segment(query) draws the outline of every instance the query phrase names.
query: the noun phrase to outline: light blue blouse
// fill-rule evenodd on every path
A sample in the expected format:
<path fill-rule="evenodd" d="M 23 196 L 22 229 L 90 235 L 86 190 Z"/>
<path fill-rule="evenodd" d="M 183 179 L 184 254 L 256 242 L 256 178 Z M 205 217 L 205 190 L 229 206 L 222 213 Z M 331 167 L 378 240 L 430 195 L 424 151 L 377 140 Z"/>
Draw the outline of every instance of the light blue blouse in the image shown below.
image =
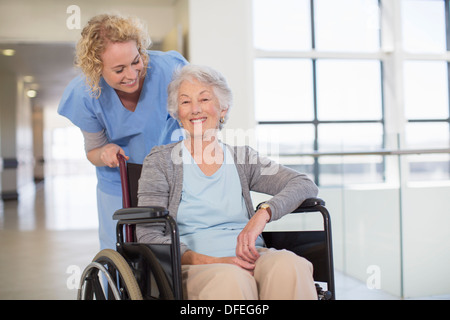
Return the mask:
<path fill-rule="evenodd" d="M 124 149 L 126 155 L 130 156 L 129 162 L 136 163 L 141 163 L 154 146 L 181 140 L 179 134 L 172 135 L 173 131 L 179 128 L 178 123 L 167 113 L 167 87 L 172 78 L 173 70 L 188 63 L 179 53 L 172 51 L 166 53 L 157 51 L 149 51 L 150 60 L 142 91 L 135 111 L 131 112 L 124 107 L 115 91 L 101 77 L 100 84 L 102 90 L 99 98 L 92 97 L 86 84 L 84 76 L 80 76 L 71 81 L 65 90 L 60 102 L 58 113 L 66 117 L 82 130 L 93 133 L 105 130 L 109 143 L 115 143 Z M 121 194 L 119 169 L 106 167 L 96 167 L 99 189 L 104 192 L 117 195 Z"/>
<path fill-rule="evenodd" d="M 187 149 L 182 142 L 183 166 L 183 183 L 182 196 L 177 215 L 177 220 L 181 242 L 186 244 L 190 249 L 198 253 L 216 257 L 235 256 L 235 252 L 238 235 L 249 221 L 248 213 L 242 193 L 241 184 L 233 158 L 228 149 L 222 145 L 224 152 L 224 161 L 221 167 L 211 176 L 206 176 L 197 165 Z M 263 247 L 264 243 L 261 236 L 256 243 L 258 247 Z"/>

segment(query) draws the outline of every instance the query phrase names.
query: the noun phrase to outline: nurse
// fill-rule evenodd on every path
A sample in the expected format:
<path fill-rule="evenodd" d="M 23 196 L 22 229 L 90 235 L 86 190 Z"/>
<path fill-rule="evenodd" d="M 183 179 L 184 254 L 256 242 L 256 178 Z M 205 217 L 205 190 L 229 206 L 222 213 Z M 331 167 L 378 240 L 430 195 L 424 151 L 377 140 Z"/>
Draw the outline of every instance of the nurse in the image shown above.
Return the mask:
<path fill-rule="evenodd" d="M 154 146 L 177 141 L 181 138 L 177 133 L 178 123 L 168 114 L 166 106 L 167 98 L 167 87 L 172 77 L 173 71 L 188 63 L 178 52 L 147 51 L 151 41 L 141 21 L 135 18 L 127 18 L 116 15 L 103 15 L 94 16 L 83 29 L 76 50 L 76 64 L 84 73 L 72 80 L 66 88 L 59 104 L 58 113 L 68 118 L 75 125 L 80 128 L 84 136 L 87 158 L 96 168 L 97 180 L 97 200 L 99 224 L 100 249 L 115 249 L 115 223 L 112 219 L 113 212 L 122 207 L 121 187 L 117 156 L 118 151 L 130 162 L 141 163 Z"/>

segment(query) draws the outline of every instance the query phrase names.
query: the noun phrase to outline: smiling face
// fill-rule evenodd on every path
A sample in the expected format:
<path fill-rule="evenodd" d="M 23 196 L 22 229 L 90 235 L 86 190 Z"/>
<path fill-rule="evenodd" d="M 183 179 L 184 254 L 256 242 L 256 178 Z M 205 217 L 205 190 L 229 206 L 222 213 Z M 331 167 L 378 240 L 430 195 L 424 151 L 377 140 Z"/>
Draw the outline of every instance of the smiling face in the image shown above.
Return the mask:
<path fill-rule="evenodd" d="M 121 42 L 109 43 L 101 57 L 103 65 L 102 75 L 106 82 L 114 89 L 128 93 L 135 93 L 139 88 L 140 80 L 144 65 L 136 45 L 136 41 L 128 41 L 126 42 Z"/>
<path fill-rule="evenodd" d="M 217 132 L 213 129 L 218 129 L 220 119 L 226 115 L 227 110 L 221 110 L 220 107 L 219 101 L 215 95 L 213 87 L 202 83 L 196 80 L 191 81 L 183 81 L 178 90 L 178 117 L 181 122 L 184 129 L 188 131 L 191 137 L 204 137 L 205 133 L 210 132 Z"/>

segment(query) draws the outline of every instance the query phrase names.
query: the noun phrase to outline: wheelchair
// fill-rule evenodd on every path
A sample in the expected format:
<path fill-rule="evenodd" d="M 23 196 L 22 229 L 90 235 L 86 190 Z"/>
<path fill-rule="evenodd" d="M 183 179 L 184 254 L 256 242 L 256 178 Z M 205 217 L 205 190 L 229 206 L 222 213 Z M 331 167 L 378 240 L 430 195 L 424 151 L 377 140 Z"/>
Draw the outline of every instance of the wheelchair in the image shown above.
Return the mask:
<path fill-rule="evenodd" d="M 118 220 L 116 231 L 116 251 L 109 249 L 100 251 L 82 273 L 77 294 L 77 300 L 183 300 L 179 236 L 176 222 L 165 208 L 159 207 L 137 207 L 137 200 L 138 181 L 141 173 L 142 164 L 127 163 L 124 157 L 118 154 L 123 198 L 123 208 L 116 211 L 113 216 L 113 220 Z M 263 236 L 266 246 L 278 249 L 287 249 L 309 260 L 313 265 L 314 269 L 313 273 L 319 300 L 335 300 L 334 274 L 330 217 L 324 201 L 319 198 L 311 198 L 304 201 L 292 214 L 312 212 L 320 212 L 323 219 L 323 230 L 315 231 L 264 231 Z M 171 238 L 171 244 L 145 244 L 137 242 L 135 236 L 135 226 L 141 223 L 163 223 L 170 230 Z M 326 289 L 321 288 L 325 283 Z"/>

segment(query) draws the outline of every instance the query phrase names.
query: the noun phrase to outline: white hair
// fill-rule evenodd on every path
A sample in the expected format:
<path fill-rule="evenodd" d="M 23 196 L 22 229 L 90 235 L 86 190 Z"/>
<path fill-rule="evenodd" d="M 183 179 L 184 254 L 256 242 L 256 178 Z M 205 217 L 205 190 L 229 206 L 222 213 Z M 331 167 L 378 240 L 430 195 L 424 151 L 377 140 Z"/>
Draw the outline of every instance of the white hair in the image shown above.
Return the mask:
<path fill-rule="evenodd" d="M 218 99 L 221 110 L 228 110 L 223 120 L 219 125 L 219 129 L 222 129 L 223 125 L 227 122 L 229 112 L 232 105 L 232 92 L 228 85 L 226 80 L 222 74 L 215 70 L 209 67 L 189 64 L 175 71 L 171 82 L 168 87 L 168 99 L 167 106 L 169 114 L 175 119 L 179 121 L 178 114 L 178 92 L 181 85 L 184 81 L 191 81 L 196 80 L 202 83 L 213 87 L 214 93 Z"/>

